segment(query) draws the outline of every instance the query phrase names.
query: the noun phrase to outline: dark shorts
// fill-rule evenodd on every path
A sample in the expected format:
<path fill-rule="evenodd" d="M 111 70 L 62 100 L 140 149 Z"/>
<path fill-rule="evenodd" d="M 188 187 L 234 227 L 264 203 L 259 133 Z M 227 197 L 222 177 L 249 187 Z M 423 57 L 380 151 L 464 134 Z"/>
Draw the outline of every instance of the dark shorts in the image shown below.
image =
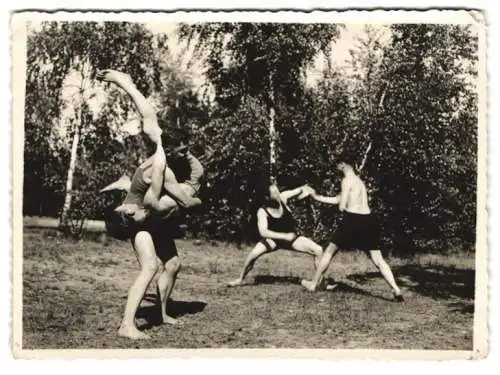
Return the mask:
<path fill-rule="evenodd" d="M 163 263 L 178 255 L 174 239 L 178 237 L 178 231 L 174 222 L 170 219 L 166 220 L 158 217 L 151 217 L 140 223 L 136 223 L 131 216 L 122 212 L 110 211 L 105 218 L 106 228 L 109 235 L 120 240 L 129 240 L 134 244 L 135 238 L 138 233 L 142 231 L 148 232 L 152 237 L 154 244 L 156 253 Z"/>
<path fill-rule="evenodd" d="M 344 212 L 342 218 L 338 227 L 333 235 L 332 242 L 340 248 L 346 250 L 355 249 L 367 251 L 368 250 L 375 250 L 380 248 L 380 229 L 379 222 L 375 215 L 371 214 L 357 214 L 348 212 Z"/>
<path fill-rule="evenodd" d="M 271 239 L 276 243 L 276 247 L 272 248 L 268 241 L 268 239 L 264 238 L 262 238 L 259 242 L 263 244 L 269 251 L 272 251 L 282 249 L 288 250 L 293 249 L 294 242 L 301 236 L 297 234 L 294 240 L 290 241 Z"/>

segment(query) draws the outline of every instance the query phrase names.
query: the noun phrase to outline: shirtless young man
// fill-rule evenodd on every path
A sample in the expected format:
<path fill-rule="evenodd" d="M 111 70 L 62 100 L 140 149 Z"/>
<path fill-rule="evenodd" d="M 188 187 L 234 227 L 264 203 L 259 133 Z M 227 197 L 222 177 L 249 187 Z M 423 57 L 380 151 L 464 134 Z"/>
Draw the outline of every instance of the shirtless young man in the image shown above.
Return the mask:
<path fill-rule="evenodd" d="M 342 220 L 334 235 L 332 240 L 326 248 L 312 281 L 308 280 L 302 280 L 301 285 L 311 292 L 316 290 L 329 266 L 334 255 L 338 249 L 357 249 L 369 252 L 370 258 L 375 265 L 380 271 L 385 280 L 392 289 L 396 301 L 401 302 L 403 298 L 400 289 L 396 283 L 392 272 L 389 266 L 382 257 L 381 251 L 377 249 L 380 239 L 379 224 L 369 208 L 367 189 L 360 177 L 355 174 L 353 167 L 354 163 L 349 156 L 343 156 L 336 168 L 344 174 L 341 184 L 341 194 L 335 197 L 328 197 L 319 195 L 314 192 L 310 195 L 319 202 L 333 205 L 338 204 L 342 215 Z"/>

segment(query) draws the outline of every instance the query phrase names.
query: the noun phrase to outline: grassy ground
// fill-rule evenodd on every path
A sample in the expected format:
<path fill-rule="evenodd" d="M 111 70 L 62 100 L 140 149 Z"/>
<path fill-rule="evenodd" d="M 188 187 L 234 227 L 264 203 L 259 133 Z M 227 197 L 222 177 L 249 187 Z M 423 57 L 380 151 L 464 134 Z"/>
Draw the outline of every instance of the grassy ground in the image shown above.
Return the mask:
<path fill-rule="evenodd" d="M 283 251 L 268 255 L 261 259 L 250 276 L 251 285 L 233 289 L 225 288 L 225 282 L 237 276 L 248 249 L 238 249 L 231 245 L 197 244 L 193 241 L 178 241 L 183 267 L 169 305 L 170 312 L 182 320 L 183 326 L 157 325 L 159 312 L 153 307 L 154 289 L 151 285 L 138 313 L 138 323 L 152 336 L 152 340 L 135 342 L 116 336 L 129 287 L 138 270 L 137 263 L 129 243 L 112 240 L 102 242 L 89 240 L 78 242 L 59 238 L 49 231 L 29 229 L 24 233 L 23 298 L 23 349 L 62 348 L 275 348 L 350 348 L 472 350 L 474 286 L 474 261 L 472 256 L 463 254 L 435 255 L 421 255 L 410 260 L 388 259 L 407 298 L 404 304 L 392 303 L 390 290 L 363 253 L 340 253 L 327 276 L 340 284 L 336 290 L 311 293 L 304 291 L 299 284 L 300 278 L 311 276 L 313 269 L 312 257 Z"/>

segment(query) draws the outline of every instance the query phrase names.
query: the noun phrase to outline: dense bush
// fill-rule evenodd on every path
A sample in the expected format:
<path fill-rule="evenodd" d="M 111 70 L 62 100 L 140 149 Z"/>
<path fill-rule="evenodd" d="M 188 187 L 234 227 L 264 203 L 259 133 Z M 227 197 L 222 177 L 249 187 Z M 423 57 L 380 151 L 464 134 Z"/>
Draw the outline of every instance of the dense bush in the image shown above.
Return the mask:
<path fill-rule="evenodd" d="M 449 246 L 471 246 L 475 241 L 477 157 L 477 98 L 476 89 L 477 39 L 473 29 L 466 26 L 430 25 L 394 25 L 385 30 L 391 37 L 384 43 L 380 42 L 377 28 L 366 27 L 365 36 L 352 45 L 350 68 L 339 68 L 328 64 L 319 82 L 312 86 L 305 85 L 304 72 L 314 59 L 329 51 L 341 28 L 336 25 L 211 24 L 182 26 L 180 36 L 195 42 L 207 64 L 207 76 L 215 94 L 214 100 L 207 102 L 193 94 L 193 87 L 185 73 L 166 61 L 168 55 L 160 37 L 156 39 L 142 27 L 125 24 L 108 24 L 99 34 L 120 50 L 113 66 L 130 72 L 143 91 L 157 99 L 165 126 L 189 126 L 192 132 L 193 151 L 204 163 L 206 174 L 201 196 L 204 205 L 188 216 L 193 236 L 241 242 L 256 240 L 255 215 L 271 175 L 269 125 L 272 118 L 276 129 L 276 161 L 273 170 L 281 189 L 293 188 L 306 182 L 324 194 L 337 194 L 341 178 L 335 168 L 336 157 L 348 147 L 359 155 L 358 167 L 369 188 L 373 211 L 380 217 L 387 246 L 403 253 L 413 252 L 428 243 L 434 252 Z M 66 104 L 62 98 L 63 81 L 75 61 L 84 61 L 89 55 L 94 63 L 88 77 L 109 58 L 95 45 L 69 44 L 74 50 L 44 49 L 44 42 L 61 38 L 69 32 L 94 33 L 100 25 L 85 24 L 76 29 L 49 24 L 28 38 L 28 71 L 26 111 L 24 214 L 58 216 L 63 205 L 73 130 L 69 129 L 66 138 L 56 138 L 52 129 L 61 119 Z M 103 210 L 116 204 L 121 198 L 120 194 L 98 195 L 100 188 L 124 174 L 129 174 L 148 153 L 148 145 L 138 136 L 124 137 L 119 129 L 134 113 L 131 102 L 116 90 L 109 95 L 101 109 L 94 113 L 84 102 L 80 103 L 81 137 L 78 148 L 71 213 L 78 220 L 102 217 Z M 319 241 L 327 241 L 339 216 L 337 208 L 306 201 L 291 203 L 302 230 Z M 135 47 L 116 39 L 117 32 L 146 41 L 140 64 L 129 59 L 129 50 Z M 50 53 L 56 53 L 59 62 L 42 69 Z M 67 60 L 66 53 L 81 59 Z"/>

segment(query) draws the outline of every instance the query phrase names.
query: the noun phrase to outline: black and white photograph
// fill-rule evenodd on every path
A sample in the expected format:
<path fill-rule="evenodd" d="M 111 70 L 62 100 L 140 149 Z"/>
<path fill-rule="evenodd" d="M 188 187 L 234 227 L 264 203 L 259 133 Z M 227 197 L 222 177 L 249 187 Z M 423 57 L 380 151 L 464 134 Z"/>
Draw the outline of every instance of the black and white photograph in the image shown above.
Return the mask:
<path fill-rule="evenodd" d="M 117 357 L 133 348 L 139 356 L 173 356 L 223 354 L 278 356 L 293 351 L 294 356 L 341 358 L 483 358 L 487 355 L 486 122 L 485 22 L 483 13 L 463 10 L 427 11 L 274 12 L 114 12 L 17 12 L 11 24 L 13 60 L 13 350 L 17 358 L 53 356 Z"/>

